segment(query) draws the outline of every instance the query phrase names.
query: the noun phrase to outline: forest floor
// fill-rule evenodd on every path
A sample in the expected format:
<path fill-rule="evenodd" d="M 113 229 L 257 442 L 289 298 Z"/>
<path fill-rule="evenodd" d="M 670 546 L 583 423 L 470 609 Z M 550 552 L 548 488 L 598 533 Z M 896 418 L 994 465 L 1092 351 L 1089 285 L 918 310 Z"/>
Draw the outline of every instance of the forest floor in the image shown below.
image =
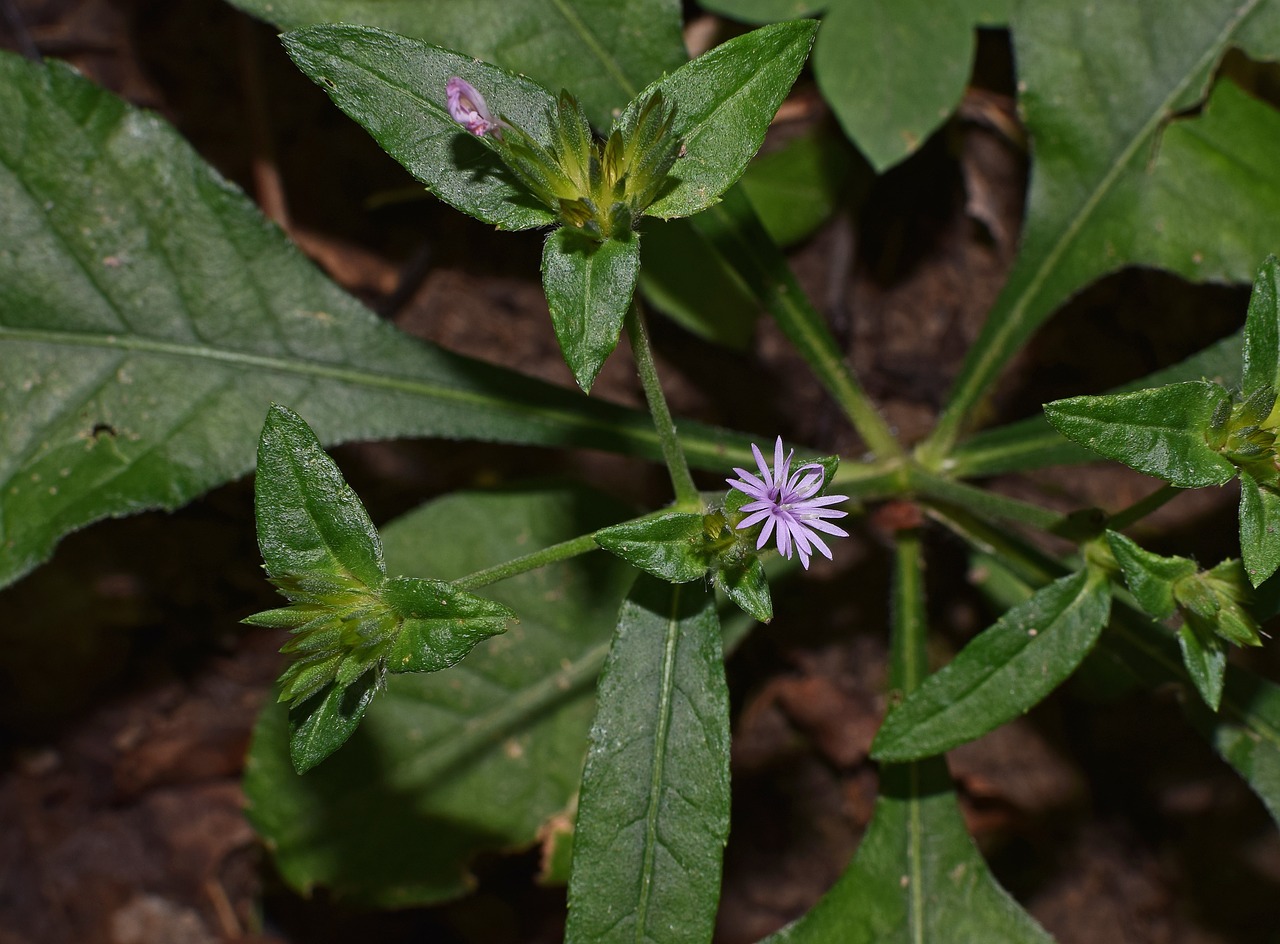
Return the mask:
<path fill-rule="evenodd" d="M 443 906 L 370 916 L 286 889 L 244 817 L 240 775 L 252 725 L 281 666 L 278 634 L 239 626 L 240 618 L 276 604 L 262 576 L 253 532 L 251 483 L 240 481 L 172 515 L 150 514 L 96 525 L 63 541 L 53 561 L 0 595 L 5 616 L 0 632 L 0 944 L 158 944 L 162 942 L 559 942 L 563 930 L 563 890 L 536 886 L 536 850 L 476 862 L 477 891 Z M 213 0 L 1 0 L 0 46 L 69 60 L 101 85 L 169 119 L 217 169 L 248 191 L 333 278 L 408 333 L 569 386 L 538 282 L 539 234 L 501 235 L 426 198 L 369 203 L 370 198 L 412 192 L 416 185 L 289 64 L 270 29 Z M 969 826 L 1000 880 L 1062 944 L 1216 944 L 1275 941 L 1280 922 L 1280 840 L 1260 803 L 1184 722 L 1173 692 L 1137 692 L 1105 701 L 1069 685 L 1026 717 L 948 755 Z M 873 510 L 843 547 L 839 562 L 776 594 L 777 620 L 744 643 L 728 663 L 734 710 L 734 827 L 727 853 L 719 944 L 751 943 L 805 911 L 842 872 L 871 814 L 877 774 L 866 753 L 884 708 L 887 515 Z M 925 435 L 1014 255 L 1028 173 L 1018 137 L 1006 36 L 983 34 L 974 85 L 952 124 L 794 251 L 793 264 L 873 396 L 905 441 Z M 1242 324 L 1247 289 L 1188 286 L 1161 273 L 1126 271 L 1094 285 L 1054 318 L 1005 378 L 987 410 L 991 421 L 1027 416 L 1052 397 L 1103 390 L 1176 361 Z M 828 452 L 857 455 L 860 445 L 769 324 L 761 323 L 750 354 L 727 352 L 655 318 L 655 343 L 676 413 L 729 427 L 782 434 Z M 662 474 L 615 459 L 436 442 L 355 444 L 336 450 L 340 465 L 379 523 L 446 491 L 555 472 L 625 495 L 662 496 Z M 965 549 L 938 533 L 928 547 L 939 661 L 991 621 L 991 611 L 970 585 Z M 993 482 L 993 488 L 1072 506 L 1119 507 L 1151 490 L 1151 481 L 1101 466 Z M 1234 496 L 1226 492 L 1176 500 L 1153 519 L 1166 547 L 1214 561 L 1235 552 L 1227 522 Z M 638 405 L 642 399 L 624 349 L 609 361 L 593 395 Z M 788 121 L 830 122 L 810 82 L 802 78 Z M 1280 677 L 1280 661 L 1264 653 L 1264 672 Z"/>

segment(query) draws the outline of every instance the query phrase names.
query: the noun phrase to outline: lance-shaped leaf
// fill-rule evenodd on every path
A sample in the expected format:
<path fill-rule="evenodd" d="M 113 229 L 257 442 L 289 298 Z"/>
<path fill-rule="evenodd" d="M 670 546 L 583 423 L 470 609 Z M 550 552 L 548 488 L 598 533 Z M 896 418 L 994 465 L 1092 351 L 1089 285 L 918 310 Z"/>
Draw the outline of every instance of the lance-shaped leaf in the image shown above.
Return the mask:
<path fill-rule="evenodd" d="M 269 845 L 280 873 L 292 887 L 305 891 L 324 884 L 336 897 L 368 907 L 402 907 L 456 897 L 473 887 L 468 865 L 478 853 L 531 846 L 542 831 L 562 830 L 577 791 L 594 707 L 594 687 L 623 598 L 635 571 L 610 555 L 594 552 L 489 586 L 484 592 L 521 614 L 521 621 L 444 673 L 389 675 L 361 725 L 342 750 L 304 777 L 296 774 L 287 760 L 288 728 L 283 706 L 272 706 L 262 715 L 252 744 L 245 782 L 251 820 Z M 457 578 L 510 559 L 515 535 L 527 550 L 550 546 L 626 516 L 626 508 L 583 489 L 563 488 L 456 494 L 435 501 L 389 524 L 383 532 L 386 560 L 391 570 Z"/>
<path fill-rule="evenodd" d="M 635 234 L 593 242 L 567 227 L 561 227 L 545 241 L 542 265 L 543 282 L 554 328 L 566 361 L 582 389 L 589 391 L 603 363 L 616 347 L 632 297 L 639 270 L 639 238 Z"/>
<path fill-rule="evenodd" d="M 295 658 L 281 677 L 281 701 L 290 701 L 290 753 L 298 773 L 308 771 L 342 745 L 356 728 L 385 672 L 432 672 L 457 664 L 481 640 L 504 631 L 515 614 L 504 606 L 456 589 L 443 581 L 420 578 L 387 579 L 380 539 L 365 509 L 304 421 L 287 408 L 273 406 L 263 427 L 255 486 L 255 510 L 260 545 L 269 577 L 295 605 L 247 620 L 269 626 L 289 626 L 295 635 L 285 647 Z"/>
<path fill-rule="evenodd" d="M 1276 391 L 1280 386 L 1280 293 L 1280 260 L 1271 255 L 1264 263 L 1255 279 L 1248 307 L 1244 336 L 1242 391 L 1246 396 L 1262 389 Z"/>
<path fill-rule="evenodd" d="M 664 72 L 678 68 L 687 58 L 681 32 L 681 8 L 678 0 L 404 0 L 232 0 L 235 5 L 285 29 L 332 23 L 347 23 L 375 27 L 443 46 L 532 78 L 546 88 L 575 90 L 597 127 L 606 127 L 617 109 L 623 108 L 639 89 Z"/>
<path fill-rule="evenodd" d="M 1029 199 L 1019 258 L 981 334 L 969 351 L 950 402 L 924 455 L 942 459 L 971 411 L 1018 348 L 1071 294 L 1099 276 L 1133 263 L 1167 268 L 1193 280 L 1251 281 L 1260 260 L 1280 245 L 1280 185 L 1271 169 L 1280 138 L 1280 114 L 1221 79 L 1202 111 L 1194 113 L 1220 59 L 1233 44 L 1262 59 L 1280 53 L 1280 18 L 1271 2 L 1219 0 L 1173 6 L 1154 0 L 1100 4 L 1087 0 L 1016 5 L 1012 25 L 1023 109 L 1034 155 Z"/>
<path fill-rule="evenodd" d="M 761 944 L 952 944 L 956 942 L 1001 942 L 1005 944 L 1049 944 L 1053 940 L 996 882 L 969 835 L 943 760 L 937 757 L 920 763 L 887 766 L 881 770 L 880 792 L 871 822 L 851 864 L 835 885 L 808 914 L 765 940 Z"/>
<path fill-rule="evenodd" d="M 557 217 L 516 180 L 495 154 L 460 126 L 448 113 L 445 95 L 447 79 L 457 74 L 481 92 L 492 115 L 505 117 L 545 147 L 550 143 L 549 114 L 556 100 L 546 89 L 527 79 L 471 57 L 418 40 L 367 27 L 324 24 L 286 33 L 281 40 L 298 67 L 326 90 L 337 106 L 368 131 L 381 147 L 441 199 L 465 213 L 503 229 L 516 230 L 552 224 Z"/>
<path fill-rule="evenodd" d="M 1083 570 L 1042 588 L 968 643 L 947 666 L 930 677 L 888 714 L 873 744 L 872 757 L 885 762 L 912 760 L 936 754 L 975 738 L 1028 711 L 1068 677 L 1095 645 L 1110 611 L 1110 591 L 1105 577 Z"/>
<path fill-rule="evenodd" d="M 671 512 L 659 516 L 626 522 L 600 530 L 594 536 L 598 544 L 641 570 L 672 583 L 686 583 L 704 577 L 710 565 L 703 514 Z"/>
<path fill-rule="evenodd" d="M 699 513 L 670 512 L 656 517 L 622 523 L 596 532 L 595 539 L 603 547 L 644 571 L 672 583 L 686 583 L 705 577 L 712 568 L 716 585 L 743 611 L 761 622 L 768 623 L 774 614 L 765 570 L 759 558 L 753 554 L 743 554 L 740 543 L 727 528 L 723 516 L 709 517 Z M 736 509 L 746 501 L 746 496 L 734 490 L 728 497 L 727 506 Z"/>
<path fill-rule="evenodd" d="M 633 100 L 617 122 L 617 127 L 628 132 L 636 123 L 652 93 L 660 90 L 666 101 L 676 108 L 670 135 L 682 142 L 682 155 L 670 173 L 676 184 L 649 206 L 647 214 L 664 218 L 689 216 L 710 206 L 739 178 L 762 143 L 768 127 L 804 63 L 818 25 L 810 21 L 795 21 L 762 28 L 724 43 L 649 86 Z"/>
<path fill-rule="evenodd" d="M 1261 484 L 1248 472 L 1242 471 L 1240 475 L 1239 530 L 1241 553 L 1246 573 L 1253 586 L 1257 587 L 1280 568 L 1280 494 Z"/>
<path fill-rule="evenodd" d="M 289 710 L 288 754 L 294 772 L 299 775 L 306 773 L 342 747 L 357 729 L 367 710 L 380 683 L 380 674 L 370 668 L 348 684 L 330 682 L 317 693 Z"/>
<path fill-rule="evenodd" d="M 694 944 L 711 941 L 720 886 L 721 861 L 729 824 L 729 706 L 714 597 L 698 585 L 674 587 L 642 574 L 623 606 L 598 689 L 598 707 L 582 782 L 571 876 L 566 944 L 648 941 L 657 944 Z"/>
<path fill-rule="evenodd" d="M 259 439 L 257 472 L 255 478 L 255 509 L 259 545 L 269 578 L 305 585 L 312 580 L 368 593 L 380 589 L 386 574 L 380 538 L 360 499 L 346 483 L 335 463 L 324 451 L 309 426 L 293 411 L 276 404 L 269 410 Z"/>
<path fill-rule="evenodd" d="M 1226 663 L 1226 647 L 1223 640 L 1201 621 L 1189 619 L 1179 630 L 1177 636 L 1183 662 L 1189 676 L 1206 705 L 1215 712 L 1219 710 L 1225 677 Z"/>
<path fill-rule="evenodd" d="M 1189 488 L 1223 484 L 1236 476 L 1236 466 L 1209 446 L 1205 436 L 1216 416 L 1230 407 L 1230 395 L 1220 385 L 1204 381 L 1195 381 L 1121 394 L 1073 397 L 1045 405 L 1045 413 L 1050 423 L 1064 436 L 1100 454 L 1179 487 Z"/>
<path fill-rule="evenodd" d="M 103 517 L 184 504 L 211 487 L 250 471 L 264 413 L 272 402 L 287 402 L 307 416 L 323 441 L 415 435 L 585 446 L 661 456 L 649 417 L 444 352 L 398 333 L 328 281 L 238 192 L 203 163 L 171 128 L 152 115 L 136 111 L 59 64 L 36 65 L 0 52 L 0 224 L 0 584 L 8 583 L 42 561 L 63 534 Z M 681 422 L 686 455 L 695 466 L 723 469 L 727 459 L 715 436 Z M 744 461 L 750 454 L 746 436 L 720 440 Z"/>

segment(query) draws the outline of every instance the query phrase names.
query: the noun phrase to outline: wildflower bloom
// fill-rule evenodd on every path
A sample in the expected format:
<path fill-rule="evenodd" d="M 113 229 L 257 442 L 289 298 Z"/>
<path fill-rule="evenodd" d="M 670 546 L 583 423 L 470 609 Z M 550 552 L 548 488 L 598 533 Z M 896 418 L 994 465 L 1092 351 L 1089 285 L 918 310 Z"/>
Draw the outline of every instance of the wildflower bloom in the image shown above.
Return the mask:
<path fill-rule="evenodd" d="M 490 132 L 497 133 L 498 123 L 491 116 L 484 98 L 477 89 L 461 77 L 453 76 L 446 81 L 446 102 L 450 116 L 470 133 L 480 138 Z"/>
<path fill-rule="evenodd" d="M 752 499 L 739 509 L 748 515 L 736 527 L 740 530 L 764 522 L 756 547 L 762 549 L 776 529 L 778 551 L 789 560 L 793 548 L 799 555 L 802 564 L 807 570 L 810 556 L 815 548 L 828 559 L 832 558 L 831 550 L 816 532 L 847 538 L 848 533 L 827 520 L 845 517 L 847 512 L 828 507 L 848 499 L 843 494 L 815 497 L 823 485 L 824 469 L 819 463 L 807 463 L 790 472 L 794 449 L 784 457 L 782 438 L 778 437 L 775 447 L 773 466 L 769 466 L 758 447 L 752 443 L 752 450 L 760 472 L 759 476 L 741 468 L 734 469 L 740 478 L 725 481 Z"/>

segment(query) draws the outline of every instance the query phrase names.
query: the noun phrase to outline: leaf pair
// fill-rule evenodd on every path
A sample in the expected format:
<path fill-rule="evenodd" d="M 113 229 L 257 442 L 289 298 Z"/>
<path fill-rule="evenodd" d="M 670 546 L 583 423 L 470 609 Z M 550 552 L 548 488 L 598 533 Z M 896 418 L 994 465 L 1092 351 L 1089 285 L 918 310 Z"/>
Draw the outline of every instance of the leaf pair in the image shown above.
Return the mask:
<path fill-rule="evenodd" d="M 290 702 L 290 752 L 295 768 L 303 773 L 339 748 L 355 729 L 387 672 L 432 672 L 457 664 L 480 640 L 502 632 L 515 615 L 508 607 L 457 590 L 446 581 L 387 576 L 379 536 L 362 504 L 304 421 L 293 412 L 275 405 L 268 415 L 259 444 L 255 508 L 259 543 L 269 577 L 291 602 L 291 606 L 258 614 L 245 620 L 254 625 L 290 628 L 295 636 L 283 649 L 296 657 L 280 678 L 280 700 Z"/>
<path fill-rule="evenodd" d="M 461 211 L 504 229 L 526 229 L 562 223 L 560 216 L 525 187 L 488 144 L 467 134 L 450 116 L 444 97 L 448 78 L 457 75 L 480 91 L 492 112 L 534 144 L 552 153 L 560 143 L 557 131 L 558 98 L 530 80 L 450 50 L 375 29 L 353 26 L 316 26 L 285 34 L 284 43 L 301 70 L 326 89 L 339 107 L 368 130 L 379 144 L 438 196 Z M 711 206 L 744 170 L 808 54 L 817 24 L 804 21 L 777 24 L 729 41 L 656 82 L 637 95 L 614 123 L 619 142 L 643 138 L 654 100 L 674 110 L 660 126 L 663 136 L 679 143 L 679 158 L 665 175 L 671 179 L 661 191 L 645 189 L 645 197 L 657 197 L 640 212 L 665 219 L 691 215 Z M 616 346 L 639 272 L 639 238 L 630 228 L 599 241 L 594 233 L 565 224 L 545 243 L 542 272 L 553 323 L 566 360 L 580 386 L 589 389 L 605 359 Z"/>
<path fill-rule="evenodd" d="M 1245 568 L 1252 585 L 1257 586 L 1280 567 L 1280 472 L 1277 466 L 1275 401 L 1280 379 L 1280 306 L 1277 302 L 1280 264 L 1271 256 L 1263 265 L 1255 281 L 1245 325 L 1243 371 L 1238 396 L 1215 381 L 1201 380 L 1106 396 L 1080 396 L 1045 405 L 1046 418 L 1062 435 L 1107 457 L 1182 488 L 1222 485 L 1238 475 L 1241 485 L 1239 512 L 1240 544 Z"/>

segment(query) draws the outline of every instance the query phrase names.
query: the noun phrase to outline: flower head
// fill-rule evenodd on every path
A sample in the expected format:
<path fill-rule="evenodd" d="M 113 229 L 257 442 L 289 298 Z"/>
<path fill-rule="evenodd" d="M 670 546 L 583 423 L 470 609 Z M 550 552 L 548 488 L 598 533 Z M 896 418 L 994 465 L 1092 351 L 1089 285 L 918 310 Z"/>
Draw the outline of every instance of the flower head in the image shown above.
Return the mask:
<path fill-rule="evenodd" d="M 824 469 L 819 463 L 806 463 L 791 473 L 790 467 L 795 450 L 784 455 L 782 439 L 778 437 L 775 447 L 773 466 L 769 466 L 758 447 L 752 443 L 752 449 L 759 471 L 759 476 L 741 468 L 734 469 L 740 478 L 726 480 L 730 486 L 746 494 L 752 500 L 740 508 L 747 515 L 736 527 L 740 530 L 764 522 L 756 547 L 763 548 L 775 530 L 778 551 L 789 560 L 794 546 L 804 568 L 808 568 L 810 556 L 815 548 L 824 556 L 831 560 L 832 552 L 816 532 L 847 538 L 848 533 L 826 520 L 845 517 L 847 512 L 828 507 L 848 499 L 845 495 L 816 496 L 824 482 Z"/>
<path fill-rule="evenodd" d="M 499 123 L 492 118 L 484 98 L 476 88 L 459 76 L 452 76 L 446 82 L 446 101 L 450 116 L 470 133 L 478 137 L 482 137 L 489 132 L 497 133 Z"/>

